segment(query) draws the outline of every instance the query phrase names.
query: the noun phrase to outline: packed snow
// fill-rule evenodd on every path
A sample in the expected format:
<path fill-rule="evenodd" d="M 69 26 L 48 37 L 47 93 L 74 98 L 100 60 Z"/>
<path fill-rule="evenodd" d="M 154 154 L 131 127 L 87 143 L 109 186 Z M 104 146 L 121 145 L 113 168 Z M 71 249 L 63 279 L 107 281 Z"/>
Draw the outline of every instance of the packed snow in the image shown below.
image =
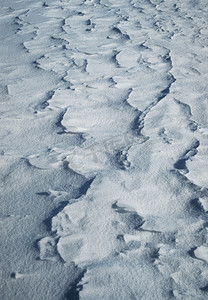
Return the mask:
<path fill-rule="evenodd" d="M 4 300 L 53 300 L 60 299 L 77 300 L 164 300 L 173 299 L 202 300 L 208 298 L 208 218 L 208 81 L 208 4 L 205 0 L 68 0 L 1 0 L 0 23 L 1 28 L 0 37 L 1 76 L 0 81 L 0 135 L 1 243 L 1 269 L 0 298 Z"/>

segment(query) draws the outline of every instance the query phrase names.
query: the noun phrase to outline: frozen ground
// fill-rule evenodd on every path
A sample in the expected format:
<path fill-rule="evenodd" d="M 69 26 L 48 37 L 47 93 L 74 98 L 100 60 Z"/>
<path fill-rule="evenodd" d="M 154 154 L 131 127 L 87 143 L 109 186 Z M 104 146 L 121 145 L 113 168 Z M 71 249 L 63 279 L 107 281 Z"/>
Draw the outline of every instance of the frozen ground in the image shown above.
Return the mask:
<path fill-rule="evenodd" d="M 0 131 L 1 247 L 0 251 L 1 265 L 0 299 L 5 300 L 51 300 L 55 299 L 84 300 L 158 300 L 173 299 L 202 300 L 208 298 L 208 218 L 208 83 L 208 5 L 207 0 L 91 0 L 1 0 L 0 21 L 0 114 Z"/>

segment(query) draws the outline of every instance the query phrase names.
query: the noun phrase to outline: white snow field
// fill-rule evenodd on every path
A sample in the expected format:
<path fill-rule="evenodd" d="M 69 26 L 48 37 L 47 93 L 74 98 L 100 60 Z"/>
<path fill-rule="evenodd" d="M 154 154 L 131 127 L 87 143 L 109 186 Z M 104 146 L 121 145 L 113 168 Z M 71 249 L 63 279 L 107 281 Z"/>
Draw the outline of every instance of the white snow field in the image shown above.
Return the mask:
<path fill-rule="evenodd" d="M 6 300 L 158 300 L 199 300 L 208 299 L 208 64 L 208 0 L 1 0 L 0 5 L 0 184 L 1 195 L 0 300 Z"/>

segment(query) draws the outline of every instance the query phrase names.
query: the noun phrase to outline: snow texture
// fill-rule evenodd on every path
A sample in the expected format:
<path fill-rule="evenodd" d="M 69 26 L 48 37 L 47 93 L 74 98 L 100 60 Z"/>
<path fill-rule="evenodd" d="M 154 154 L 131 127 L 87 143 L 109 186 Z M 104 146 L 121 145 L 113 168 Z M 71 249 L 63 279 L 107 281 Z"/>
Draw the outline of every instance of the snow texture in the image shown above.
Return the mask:
<path fill-rule="evenodd" d="M 205 0 L 96 0 L 1 0 L 0 25 L 0 55 L 1 59 L 0 98 L 1 115 L 0 124 L 1 216 L 1 270 L 0 297 L 4 300 L 51 300 L 55 299 L 108 300 L 164 300 L 173 299 L 202 300 L 208 298 L 208 218 L 208 83 L 208 4 Z"/>

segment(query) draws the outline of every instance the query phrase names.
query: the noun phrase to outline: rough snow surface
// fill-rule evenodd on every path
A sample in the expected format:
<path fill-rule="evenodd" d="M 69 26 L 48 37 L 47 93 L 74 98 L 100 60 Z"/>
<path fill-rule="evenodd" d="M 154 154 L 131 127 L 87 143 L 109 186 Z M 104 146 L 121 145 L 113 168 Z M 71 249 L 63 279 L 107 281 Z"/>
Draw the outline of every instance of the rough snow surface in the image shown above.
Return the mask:
<path fill-rule="evenodd" d="M 206 0 L 166 0 L 68 0 L 26 1 L 2 0 L 0 21 L 2 30 L 0 36 L 1 75 L 0 90 L 1 104 L 0 133 L 0 154 L 2 205 L 1 222 L 2 242 L 1 259 L 2 268 L 1 293 L 3 299 L 57 299 L 110 300 L 207 299 L 208 283 L 207 271 L 208 253 L 207 213 L 208 209 L 208 87 L 207 83 L 208 67 L 208 5 Z"/>

